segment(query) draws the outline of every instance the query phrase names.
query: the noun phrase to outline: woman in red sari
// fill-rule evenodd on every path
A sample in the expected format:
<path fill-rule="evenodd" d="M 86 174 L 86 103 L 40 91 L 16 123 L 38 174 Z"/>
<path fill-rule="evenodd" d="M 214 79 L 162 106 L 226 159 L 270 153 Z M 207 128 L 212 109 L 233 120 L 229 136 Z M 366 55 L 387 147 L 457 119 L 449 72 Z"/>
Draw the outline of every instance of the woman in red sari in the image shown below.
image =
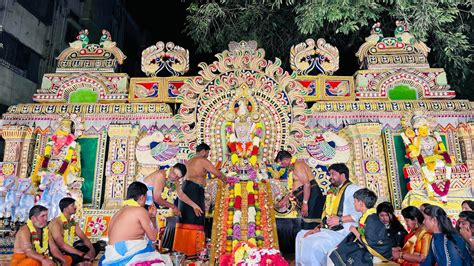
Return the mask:
<path fill-rule="evenodd" d="M 410 231 L 405 237 L 405 241 L 402 248 L 393 248 L 392 253 L 393 259 L 404 266 L 416 266 L 422 263 L 428 254 L 432 235 L 427 230 L 423 224 L 424 216 L 417 207 L 409 206 L 402 210 L 402 215 L 404 218 L 407 226 Z"/>

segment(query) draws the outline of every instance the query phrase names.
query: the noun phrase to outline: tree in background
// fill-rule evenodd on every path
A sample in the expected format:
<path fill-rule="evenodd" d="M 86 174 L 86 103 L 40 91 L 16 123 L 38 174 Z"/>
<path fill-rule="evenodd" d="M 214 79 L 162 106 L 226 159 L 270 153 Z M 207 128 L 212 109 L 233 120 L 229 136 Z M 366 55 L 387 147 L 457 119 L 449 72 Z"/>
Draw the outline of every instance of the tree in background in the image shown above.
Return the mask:
<path fill-rule="evenodd" d="M 289 69 L 288 62 L 290 47 L 309 38 L 323 38 L 340 49 L 341 59 L 341 71 L 350 76 L 357 68 L 355 53 L 369 33 L 371 26 L 379 20 L 385 33 L 393 32 L 396 20 L 403 20 L 407 21 L 414 36 L 425 43 L 432 49 L 429 58 L 432 67 L 446 68 L 449 83 L 458 94 L 458 98 L 469 98 L 474 101 L 474 73 L 473 59 L 474 27 L 472 1 L 436 0 L 381 0 L 377 1 L 359 0 L 314 0 L 310 1 L 278 0 L 273 1 L 257 0 L 222 0 L 218 1 L 199 1 L 190 3 L 187 13 L 185 32 L 197 44 L 198 52 L 224 51 L 230 41 L 255 40 L 267 51 L 267 58 L 281 57 L 283 61 L 283 67 Z"/>

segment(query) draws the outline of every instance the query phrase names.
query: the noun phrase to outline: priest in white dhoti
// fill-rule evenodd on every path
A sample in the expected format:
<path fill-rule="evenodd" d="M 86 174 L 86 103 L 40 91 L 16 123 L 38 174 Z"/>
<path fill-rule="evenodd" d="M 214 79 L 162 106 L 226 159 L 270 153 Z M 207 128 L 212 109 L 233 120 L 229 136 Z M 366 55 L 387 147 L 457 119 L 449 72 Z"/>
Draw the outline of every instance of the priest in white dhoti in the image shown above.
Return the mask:
<path fill-rule="evenodd" d="M 101 260 L 101 265 L 107 266 L 160 265 L 172 265 L 169 256 L 160 254 L 153 249 L 153 242 L 156 241 L 158 231 L 156 227 L 156 208 L 152 204 L 148 211 L 144 208 L 148 189 L 146 185 L 140 182 L 132 182 L 128 188 L 127 193 L 127 199 L 123 203 L 124 206 L 112 217 L 109 227 L 109 245 L 106 247 L 104 256 Z"/>
<path fill-rule="evenodd" d="M 322 217 L 323 219 L 322 224 L 312 230 L 303 230 L 298 233 L 296 239 L 296 246 L 295 257 L 296 265 L 313 266 L 327 266 L 327 254 L 334 249 L 349 233 L 349 229 L 351 225 L 357 226 L 357 222 L 362 214 L 355 210 L 353 194 L 360 189 L 357 185 L 353 184 L 349 181 L 349 170 L 345 164 L 339 163 L 330 166 L 329 169 L 331 187 L 328 192 Z"/>

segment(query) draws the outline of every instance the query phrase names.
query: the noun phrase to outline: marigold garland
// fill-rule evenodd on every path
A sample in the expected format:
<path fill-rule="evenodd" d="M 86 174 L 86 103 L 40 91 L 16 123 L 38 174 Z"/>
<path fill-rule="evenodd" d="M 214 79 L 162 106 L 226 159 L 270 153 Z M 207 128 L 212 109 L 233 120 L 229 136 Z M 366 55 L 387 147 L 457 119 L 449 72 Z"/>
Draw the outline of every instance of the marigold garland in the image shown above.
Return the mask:
<path fill-rule="evenodd" d="M 124 200 L 122 203 L 123 206 L 140 207 L 141 207 L 140 204 L 133 199 L 127 199 L 129 200 Z"/>
<path fill-rule="evenodd" d="M 175 182 L 171 181 L 168 177 L 170 173 L 171 169 L 172 168 L 168 168 L 165 173 L 165 186 L 171 191 L 176 191 L 177 186 L 176 186 Z"/>
<path fill-rule="evenodd" d="M 27 226 L 31 234 L 33 242 L 34 247 L 36 252 L 42 254 L 44 254 L 48 251 L 49 239 L 48 227 L 43 228 L 42 237 L 42 243 L 40 246 L 40 237 L 36 229 L 33 224 L 33 223 L 29 218 L 27 221 Z"/>
<path fill-rule="evenodd" d="M 75 235 L 75 229 L 76 223 L 73 218 L 72 220 L 68 222 L 67 218 L 65 217 L 63 213 L 61 213 L 59 217 L 62 223 L 63 223 L 64 237 L 64 242 L 69 245 L 72 246 L 73 246 Z"/>
<path fill-rule="evenodd" d="M 287 187 L 288 191 L 292 191 L 293 189 L 293 174 L 295 166 L 297 159 L 296 157 L 292 157 L 291 162 L 291 163 L 288 169 L 290 171 L 288 172 Z"/>

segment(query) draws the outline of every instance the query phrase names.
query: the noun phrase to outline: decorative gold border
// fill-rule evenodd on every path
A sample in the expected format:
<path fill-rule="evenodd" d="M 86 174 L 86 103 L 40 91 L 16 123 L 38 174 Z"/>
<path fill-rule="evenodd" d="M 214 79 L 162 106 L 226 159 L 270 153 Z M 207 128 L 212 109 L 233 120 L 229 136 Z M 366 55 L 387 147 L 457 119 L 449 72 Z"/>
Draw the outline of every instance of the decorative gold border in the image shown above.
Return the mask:
<path fill-rule="evenodd" d="M 271 220 L 273 235 L 273 248 L 279 250 L 279 246 L 277 230 L 276 220 L 274 208 L 273 203 L 274 201 L 270 184 L 269 182 L 265 182 L 267 183 L 263 183 L 265 187 L 266 191 L 268 206 L 268 212 L 271 216 Z"/>
<path fill-rule="evenodd" d="M 172 111 L 169 105 L 165 103 L 107 103 L 109 104 L 95 103 L 72 104 L 64 103 L 53 103 L 41 104 L 20 104 L 9 107 L 8 112 L 3 115 L 3 119 L 9 119 L 9 116 L 17 115 L 24 119 L 26 115 L 51 115 L 67 113 L 80 113 L 87 117 L 87 115 L 93 115 L 95 116 L 105 114 L 148 114 L 146 113 L 157 114 L 161 113 L 164 114 L 172 115 Z"/>
<path fill-rule="evenodd" d="M 85 134 L 77 139 L 90 138 L 97 138 L 96 164 L 94 167 L 94 179 L 92 195 L 92 203 L 84 204 L 83 205 L 84 208 L 100 208 L 101 204 L 102 194 L 102 187 L 106 184 L 103 184 L 104 174 L 104 170 L 105 152 L 107 141 L 107 131 L 103 130 L 96 131 L 92 128 L 83 132 Z M 34 154 L 32 162 L 31 167 L 34 170 L 38 161 L 38 155 L 44 153 L 45 145 L 50 141 L 53 134 L 54 134 L 53 130 L 48 130 L 46 134 L 37 134 L 34 142 L 34 146 L 33 150 Z"/>
<path fill-rule="evenodd" d="M 409 101 L 380 101 L 366 100 L 356 101 L 336 102 L 332 101 L 328 102 L 315 102 L 310 109 L 313 113 L 313 114 L 323 112 L 345 112 L 350 113 L 363 111 L 366 112 L 394 112 L 411 111 L 420 108 L 428 111 L 437 112 L 446 111 L 460 113 L 465 113 L 466 116 L 473 116 L 468 111 L 474 110 L 474 103 L 467 100 L 456 100 L 446 99 L 444 100 L 438 100 L 434 101 L 430 100 L 422 101 L 417 100 Z"/>
<path fill-rule="evenodd" d="M 394 72 L 392 71 L 399 69 L 397 68 L 393 69 L 372 69 L 362 70 L 358 70 L 354 73 L 354 77 L 355 77 L 360 73 L 377 73 Z M 419 73 L 426 72 L 445 72 L 444 68 L 416 68 L 416 71 L 421 72 Z"/>
<path fill-rule="evenodd" d="M 33 98 L 35 102 L 46 104 L 82 104 L 80 103 L 69 103 L 69 99 L 60 98 L 49 99 L 35 98 L 37 97 L 46 96 L 50 95 L 58 98 L 57 92 L 58 93 L 57 89 L 66 81 L 64 80 L 57 84 L 56 91 L 51 87 L 43 87 L 43 83 L 47 80 L 53 85 L 55 84 L 46 77 L 55 78 L 62 78 L 68 80 L 75 79 L 80 77 L 85 76 L 98 82 L 104 85 L 106 89 L 106 96 L 113 96 L 117 95 L 119 96 L 123 95 L 128 94 L 129 84 L 129 78 L 128 74 L 124 73 L 113 73 L 93 72 L 89 72 L 67 73 L 61 72 L 59 73 L 49 73 L 44 75 L 41 82 L 41 87 L 34 93 Z M 117 85 L 117 91 L 111 93 L 111 88 L 106 85 L 99 79 L 102 78 L 108 80 L 109 77 L 117 77 L 121 79 L 126 79 L 125 84 L 122 88 Z M 127 99 L 127 97 L 116 99 L 101 99 L 99 95 L 97 95 L 97 102 L 94 104 L 103 103 L 112 103 L 125 102 Z M 124 91 L 120 91 L 121 88 Z M 111 83 L 113 81 L 108 81 Z"/>

